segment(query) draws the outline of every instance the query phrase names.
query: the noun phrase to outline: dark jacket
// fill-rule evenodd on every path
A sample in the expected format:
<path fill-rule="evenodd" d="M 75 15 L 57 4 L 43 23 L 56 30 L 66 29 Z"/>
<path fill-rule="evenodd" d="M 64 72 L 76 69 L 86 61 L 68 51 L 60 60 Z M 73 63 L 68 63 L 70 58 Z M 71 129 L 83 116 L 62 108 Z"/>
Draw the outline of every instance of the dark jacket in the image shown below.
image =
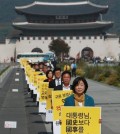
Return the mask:
<path fill-rule="evenodd" d="M 49 82 L 49 88 L 54 88 L 56 86 L 55 81 L 55 79 L 53 79 L 53 80 Z"/>
<path fill-rule="evenodd" d="M 48 79 L 45 79 L 44 82 L 49 82 Z"/>
<path fill-rule="evenodd" d="M 63 85 L 64 84 L 60 85 L 54 87 L 54 91 L 57 90 L 63 90 Z M 72 85 L 70 85 L 70 89 L 72 89 Z"/>
<path fill-rule="evenodd" d="M 75 106 L 74 95 L 73 93 L 72 95 L 71 95 L 65 99 L 64 107 L 65 106 Z M 84 106 L 94 106 L 95 104 L 94 103 L 94 99 L 90 96 L 86 94 L 85 95 L 85 101 Z"/>
<path fill-rule="evenodd" d="M 55 88 L 56 87 L 56 83 L 54 78 L 50 83 L 49 81 L 49 88 Z M 61 81 L 62 83 L 62 80 Z"/>
<path fill-rule="evenodd" d="M 49 79 L 45 79 L 44 82 L 49 82 Z M 52 80 L 51 79 L 51 81 L 52 81 Z"/>

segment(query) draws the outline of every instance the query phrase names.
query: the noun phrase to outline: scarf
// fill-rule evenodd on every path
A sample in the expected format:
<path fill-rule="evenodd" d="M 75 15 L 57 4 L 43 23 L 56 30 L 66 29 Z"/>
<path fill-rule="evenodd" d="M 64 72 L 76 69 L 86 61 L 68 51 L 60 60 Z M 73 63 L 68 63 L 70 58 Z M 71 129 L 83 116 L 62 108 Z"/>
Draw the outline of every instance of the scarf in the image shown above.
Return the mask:
<path fill-rule="evenodd" d="M 48 82 L 52 81 L 54 79 L 52 78 L 48 78 Z"/>
<path fill-rule="evenodd" d="M 79 96 L 76 94 L 74 94 L 75 106 L 79 106 L 79 102 L 83 103 L 81 104 L 84 105 L 85 95 L 84 94 L 80 96 Z"/>

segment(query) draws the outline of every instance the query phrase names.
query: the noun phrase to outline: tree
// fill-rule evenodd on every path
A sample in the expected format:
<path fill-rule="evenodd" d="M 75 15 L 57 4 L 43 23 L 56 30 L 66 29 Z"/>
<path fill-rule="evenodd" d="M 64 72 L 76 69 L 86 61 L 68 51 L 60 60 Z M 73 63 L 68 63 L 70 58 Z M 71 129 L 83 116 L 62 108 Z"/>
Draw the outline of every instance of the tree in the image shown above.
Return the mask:
<path fill-rule="evenodd" d="M 59 56 L 63 57 L 64 54 L 68 54 L 70 49 L 70 48 L 67 43 L 64 43 L 66 42 L 60 39 L 55 39 L 57 40 L 53 40 L 50 44 L 49 47 L 50 51 L 53 51 L 56 55 L 57 57 L 61 57 Z"/>

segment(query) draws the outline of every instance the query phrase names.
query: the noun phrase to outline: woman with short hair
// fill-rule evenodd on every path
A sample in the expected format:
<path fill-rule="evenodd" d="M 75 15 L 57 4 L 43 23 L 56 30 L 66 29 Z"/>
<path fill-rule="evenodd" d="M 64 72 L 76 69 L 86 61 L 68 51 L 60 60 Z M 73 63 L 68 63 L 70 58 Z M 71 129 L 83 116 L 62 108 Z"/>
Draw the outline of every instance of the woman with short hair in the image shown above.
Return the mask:
<path fill-rule="evenodd" d="M 53 71 L 52 70 L 48 70 L 46 73 L 46 77 L 48 78 L 43 81 L 45 82 L 49 82 L 53 80 Z"/>
<path fill-rule="evenodd" d="M 73 82 L 72 86 L 73 94 L 66 98 L 65 101 L 64 106 L 92 106 L 96 105 L 94 103 L 94 99 L 90 96 L 86 94 L 88 88 L 88 84 L 85 78 L 83 77 L 77 77 Z"/>

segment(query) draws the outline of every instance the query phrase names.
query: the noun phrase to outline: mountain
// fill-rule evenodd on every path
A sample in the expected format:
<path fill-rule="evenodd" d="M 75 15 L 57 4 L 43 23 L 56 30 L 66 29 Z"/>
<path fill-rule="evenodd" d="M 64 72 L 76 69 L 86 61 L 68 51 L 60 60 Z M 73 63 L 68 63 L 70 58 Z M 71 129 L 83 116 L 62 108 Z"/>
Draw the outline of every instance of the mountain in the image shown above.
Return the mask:
<path fill-rule="evenodd" d="M 35 1 L 36 0 L 0 0 L 0 36 L 6 36 L 12 28 L 11 25 L 13 21 L 20 18 L 21 16 L 17 14 L 16 13 L 14 9 L 15 9 L 15 6 L 20 6 L 24 5 L 29 4 Z M 109 7 L 109 9 L 106 15 L 103 16 L 104 21 L 105 20 L 114 21 L 114 25 L 112 29 L 111 27 L 111 32 L 120 34 L 120 10 L 119 6 L 120 4 L 120 0 L 89 0 L 92 2 L 96 4 L 104 5 L 108 5 Z M 51 2 L 66 2 L 85 1 L 83 0 L 38 0 L 36 1 Z"/>

